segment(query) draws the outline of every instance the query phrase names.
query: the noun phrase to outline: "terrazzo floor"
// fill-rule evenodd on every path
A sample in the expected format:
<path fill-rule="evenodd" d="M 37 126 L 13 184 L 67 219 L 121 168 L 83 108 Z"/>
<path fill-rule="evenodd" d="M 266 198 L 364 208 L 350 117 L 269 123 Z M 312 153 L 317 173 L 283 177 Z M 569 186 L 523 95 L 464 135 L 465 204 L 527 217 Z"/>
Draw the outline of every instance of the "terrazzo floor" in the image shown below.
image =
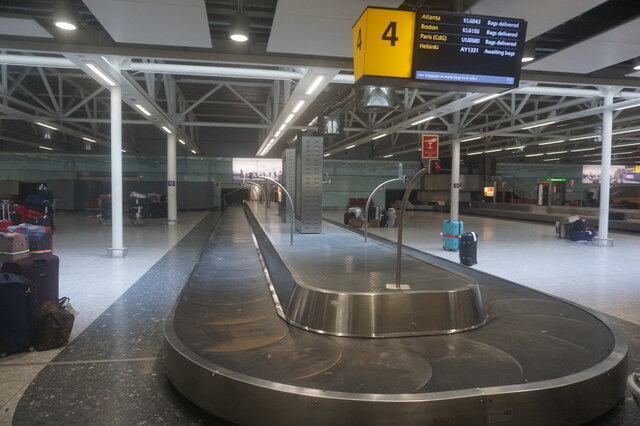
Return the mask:
<path fill-rule="evenodd" d="M 132 226 L 125 220 L 124 244 L 129 247 L 127 258 L 108 258 L 106 249 L 111 244 L 111 226 L 101 225 L 95 215 L 83 213 L 71 213 L 59 212 L 56 217 L 56 230 L 54 236 L 54 253 L 60 257 L 60 270 L 59 283 L 60 295 L 70 297 L 72 306 L 80 313 L 75 320 L 71 341 L 78 336 L 205 217 L 208 212 L 180 212 L 178 226 L 167 226 L 165 219 L 149 219 L 146 226 Z M 29 383 L 62 349 L 16 354 L 0 359 L 0 425 L 10 425 L 16 406 Z"/>

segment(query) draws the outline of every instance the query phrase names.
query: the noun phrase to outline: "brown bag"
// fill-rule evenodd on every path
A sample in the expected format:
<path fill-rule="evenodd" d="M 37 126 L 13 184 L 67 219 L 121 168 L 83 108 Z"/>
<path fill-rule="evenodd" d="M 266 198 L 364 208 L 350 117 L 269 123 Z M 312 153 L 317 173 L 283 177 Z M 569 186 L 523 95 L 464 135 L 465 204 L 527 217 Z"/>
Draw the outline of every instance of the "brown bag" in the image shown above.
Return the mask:
<path fill-rule="evenodd" d="M 46 301 L 38 308 L 36 328 L 35 350 L 47 350 L 64 346 L 68 343 L 75 317 L 70 311 L 65 308 L 65 304 L 69 299 L 65 297 L 60 299 L 56 302 Z"/>
<path fill-rule="evenodd" d="M 0 262 L 3 262 L 22 259 L 30 256 L 28 239 L 24 234 L 11 232 L 0 232 Z"/>

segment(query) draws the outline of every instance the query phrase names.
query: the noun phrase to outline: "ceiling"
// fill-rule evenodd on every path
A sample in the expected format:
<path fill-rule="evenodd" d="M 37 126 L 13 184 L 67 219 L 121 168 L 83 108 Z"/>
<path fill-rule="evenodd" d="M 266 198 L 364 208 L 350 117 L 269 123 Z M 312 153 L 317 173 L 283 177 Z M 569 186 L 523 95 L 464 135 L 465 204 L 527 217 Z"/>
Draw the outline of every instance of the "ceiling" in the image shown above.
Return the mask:
<path fill-rule="evenodd" d="M 166 126 L 185 142 L 177 153 L 186 156 L 253 156 L 259 153 L 275 158 L 298 134 L 319 132 L 312 119 L 327 114 L 340 119 L 344 126 L 342 134 L 325 137 L 325 156 L 346 159 L 419 159 L 420 134 L 439 134 L 442 142 L 441 157 L 449 157 L 451 140 L 460 139 L 463 159 L 532 162 L 598 162 L 604 97 L 610 91 L 617 107 L 633 107 L 614 111 L 614 162 L 637 163 L 640 158 L 640 72 L 632 69 L 640 57 L 640 4 L 635 0 L 456 0 L 315 1 L 311 0 L 71 0 L 79 21 L 79 30 L 66 33 L 53 25 L 54 0 L 0 1 L 0 152 L 37 152 L 101 154 L 109 153 L 110 88 L 86 66 L 95 63 L 123 87 L 123 145 L 128 155 L 166 155 L 166 136 L 161 127 Z M 422 88 L 396 88 L 397 107 L 382 113 L 365 113 L 358 109 L 352 74 L 350 28 L 367 5 L 392 8 L 440 10 L 522 18 L 528 21 L 527 47 L 535 50 L 536 60 L 523 67 L 520 88 L 480 103 L 485 94 Z M 250 21 L 250 41 L 242 45 L 228 39 L 229 19 L 241 11 Z M 316 94 L 305 97 L 304 92 L 320 73 L 326 77 Z M 284 123 L 301 99 L 306 101 L 290 123 Z M 136 105 L 144 106 L 152 115 L 147 117 Z M 412 123 L 431 116 L 435 117 L 418 125 Z M 34 123 L 50 124 L 56 131 Z"/>

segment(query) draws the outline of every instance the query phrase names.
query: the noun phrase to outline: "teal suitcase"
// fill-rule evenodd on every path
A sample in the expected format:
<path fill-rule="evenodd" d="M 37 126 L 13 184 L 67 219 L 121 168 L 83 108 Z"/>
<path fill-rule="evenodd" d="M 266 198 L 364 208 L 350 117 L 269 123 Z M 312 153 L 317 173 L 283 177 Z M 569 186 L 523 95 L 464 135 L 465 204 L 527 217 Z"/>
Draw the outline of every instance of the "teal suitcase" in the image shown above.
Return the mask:
<path fill-rule="evenodd" d="M 443 223 L 443 230 L 442 234 L 443 240 L 443 249 L 453 251 L 458 251 L 460 247 L 460 236 L 464 233 L 464 229 L 463 222 L 459 221 L 445 220 Z"/>

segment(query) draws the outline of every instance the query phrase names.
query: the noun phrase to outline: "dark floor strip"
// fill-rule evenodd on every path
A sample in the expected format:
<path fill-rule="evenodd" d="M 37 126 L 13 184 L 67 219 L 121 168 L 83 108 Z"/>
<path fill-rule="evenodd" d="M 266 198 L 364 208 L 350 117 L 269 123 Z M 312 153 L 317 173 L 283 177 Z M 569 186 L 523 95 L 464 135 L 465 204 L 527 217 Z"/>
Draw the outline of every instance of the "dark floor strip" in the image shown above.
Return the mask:
<path fill-rule="evenodd" d="M 49 364 L 39 374 L 25 392 L 14 414 L 13 425 L 178 425 L 223 424 L 187 401 L 176 393 L 165 377 L 162 356 L 163 335 L 162 324 L 199 258 L 219 218 L 219 213 L 210 213 L 197 225 Z"/>

